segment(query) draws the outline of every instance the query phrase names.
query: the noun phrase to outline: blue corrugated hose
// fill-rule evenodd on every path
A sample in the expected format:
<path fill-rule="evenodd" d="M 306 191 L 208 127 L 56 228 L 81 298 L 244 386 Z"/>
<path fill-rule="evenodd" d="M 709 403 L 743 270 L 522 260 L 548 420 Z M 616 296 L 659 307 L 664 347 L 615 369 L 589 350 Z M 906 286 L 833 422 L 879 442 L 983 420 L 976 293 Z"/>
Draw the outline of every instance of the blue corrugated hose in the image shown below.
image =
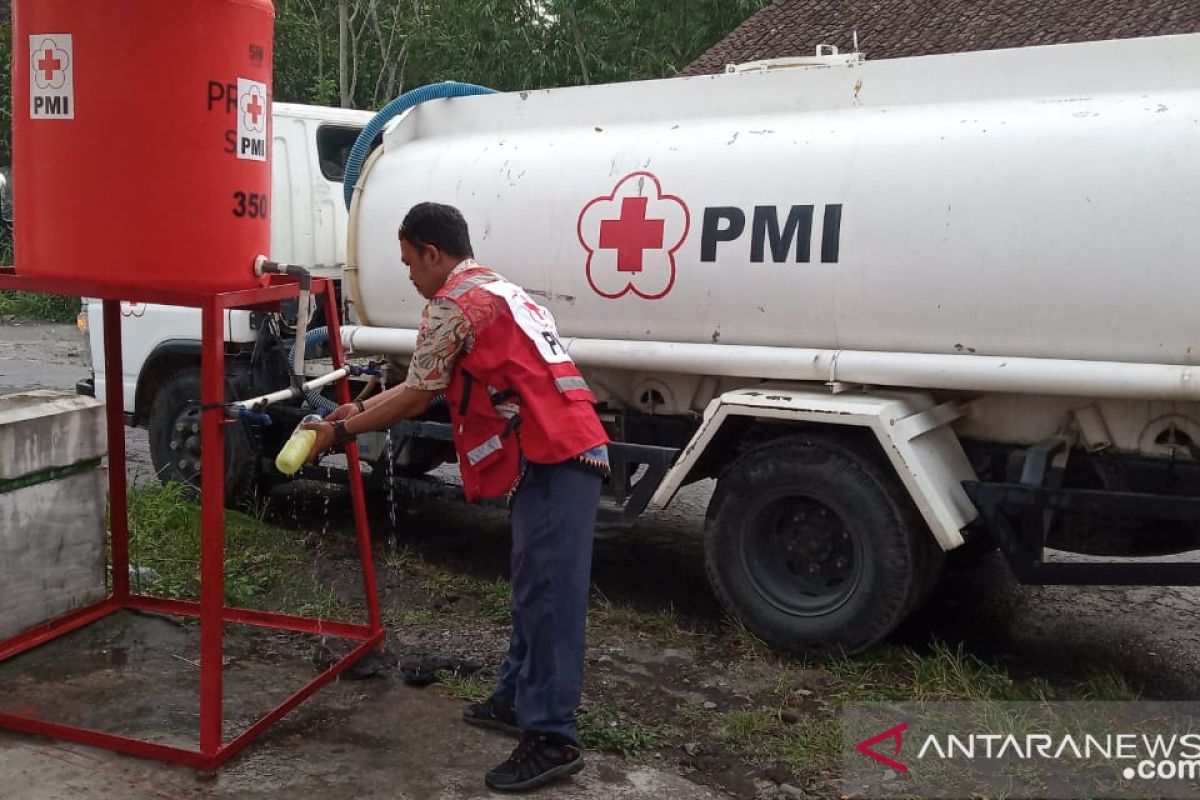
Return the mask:
<path fill-rule="evenodd" d="M 317 389 L 311 389 L 305 392 L 305 397 L 311 407 L 323 416 L 329 413 L 338 407 L 338 403 L 321 395 Z M 308 331 L 303 339 L 306 353 L 309 349 L 329 341 L 329 332 L 327 326 L 321 326 Z M 295 344 L 293 344 L 288 353 L 288 363 L 292 365 L 295 349 Z"/>
<path fill-rule="evenodd" d="M 390 120 L 412 107 L 428 100 L 496 93 L 493 89 L 472 84 L 449 81 L 441 83 L 432 84 L 408 91 L 384 106 L 358 135 L 349 155 L 344 172 L 344 197 L 347 209 L 350 207 L 354 189 L 373 141 Z"/>

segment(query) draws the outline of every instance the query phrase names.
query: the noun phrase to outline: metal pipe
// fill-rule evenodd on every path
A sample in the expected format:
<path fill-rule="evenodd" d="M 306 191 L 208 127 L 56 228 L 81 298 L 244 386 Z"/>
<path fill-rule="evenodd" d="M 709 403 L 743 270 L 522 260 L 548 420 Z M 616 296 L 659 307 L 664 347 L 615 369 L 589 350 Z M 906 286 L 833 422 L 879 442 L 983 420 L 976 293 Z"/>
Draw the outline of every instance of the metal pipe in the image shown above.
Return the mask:
<path fill-rule="evenodd" d="M 228 404 L 229 410 L 235 413 L 240 408 L 255 411 L 259 410 L 266 406 L 289 399 L 300 399 L 307 391 L 320 388 L 349 376 L 352 370 L 352 366 L 344 366 L 296 386 L 289 387 L 278 391 L 243 400 L 234 401 Z"/>
<path fill-rule="evenodd" d="M 780 380 L 835 382 L 984 392 L 1135 399 L 1200 400 L 1200 378 L 1190 366 L 1178 365 L 1016 357 L 909 353 L 578 338 L 564 340 L 565 348 L 580 367 Z M 417 330 L 356 326 L 342 328 L 342 343 L 351 351 L 404 355 L 414 351 Z"/>
<path fill-rule="evenodd" d="M 312 277 L 310 271 L 302 266 L 271 261 L 261 255 L 255 259 L 255 273 L 260 276 L 266 274 L 283 274 L 299 278 L 299 292 L 296 331 L 296 339 L 293 360 L 293 381 L 298 382 L 302 379 L 304 372 L 303 368 L 305 353 L 304 340 L 311 315 L 311 285 Z"/>

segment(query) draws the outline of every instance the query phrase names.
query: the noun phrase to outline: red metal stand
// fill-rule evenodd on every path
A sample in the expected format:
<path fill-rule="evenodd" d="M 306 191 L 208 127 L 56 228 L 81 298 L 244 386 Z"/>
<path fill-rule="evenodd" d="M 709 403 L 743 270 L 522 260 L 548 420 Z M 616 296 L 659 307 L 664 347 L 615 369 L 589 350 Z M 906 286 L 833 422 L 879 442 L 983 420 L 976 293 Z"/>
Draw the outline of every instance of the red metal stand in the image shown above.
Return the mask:
<path fill-rule="evenodd" d="M 0 662 L 13 657 L 117 611 L 128 608 L 199 618 L 201 631 L 200 694 L 200 747 L 192 750 L 0 712 L 0 728 L 49 737 L 209 770 L 221 765 L 320 688 L 382 643 L 385 634 L 379 608 L 358 451 L 353 442 L 346 447 L 350 486 L 368 615 L 367 625 L 361 625 L 224 606 L 224 423 L 224 311 L 235 308 L 274 307 L 282 300 L 298 296 L 298 284 L 289 278 L 274 277 L 266 287 L 215 294 L 119 288 L 96 282 L 65 281 L 17 276 L 11 269 L 0 269 L 0 289 L 97 298 L 103 299 L 112 569 L 112 594 L 105 599 L 0 642 Z M 121 346 L 120 302 L 127 299 L 202 309 L 201 531 L 201 602 L 177 601 L 130 593 Z M 359 642 L 352 651 L 234 739 L 224 743 L 222 733 L 223 627 L 226 622 L 311 634 L 324 634 Z M 312 293 L 323 295 L 335 369 L 343 364 L 336 300 L 329 280 L 313 279 Z M 341 381 L 337 387 L 339 402 L 350 402 L 348 383 Z"/>

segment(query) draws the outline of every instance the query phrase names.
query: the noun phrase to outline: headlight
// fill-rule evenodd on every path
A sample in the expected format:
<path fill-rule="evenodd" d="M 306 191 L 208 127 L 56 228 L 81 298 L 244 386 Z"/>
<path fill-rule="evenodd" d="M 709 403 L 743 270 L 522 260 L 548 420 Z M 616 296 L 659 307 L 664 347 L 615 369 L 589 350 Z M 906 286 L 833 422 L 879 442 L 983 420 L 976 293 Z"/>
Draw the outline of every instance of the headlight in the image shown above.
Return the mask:
<path fill-rule="evenodd" d="M 85 300 L 85 308 L 76 316 L 76 326 L 81 336 L 80 349 L 81 358 L 85 366 L 91 369 L 95 366 L 92 358 L 88 319 Z"/>

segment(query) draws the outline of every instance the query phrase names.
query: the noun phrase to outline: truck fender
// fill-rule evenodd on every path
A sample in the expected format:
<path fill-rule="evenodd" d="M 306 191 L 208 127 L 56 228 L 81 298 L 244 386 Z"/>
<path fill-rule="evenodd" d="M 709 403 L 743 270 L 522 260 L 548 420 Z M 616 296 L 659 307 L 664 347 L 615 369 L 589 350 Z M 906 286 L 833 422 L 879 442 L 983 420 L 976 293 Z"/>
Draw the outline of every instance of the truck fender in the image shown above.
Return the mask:
<path fill-rule="evenodd" d="M 838 394 L 799 384 L 771 383 L 730 391 L 713 399 L 706 408 L 700 426 L 651 499 L 652 505 L 665 509 L 723 425 L 730 417 L 746 417 L 783 422 L 870 428 L 941 548 L 948 551 L 964 543 L 962 530 L 979 515 L 963 487 L 963 482 L 976 480 L 974 471 L 950 424 L 965 414 L 957 403 L 936 404 L 929 394 L 912 391 L 865 390 Z"/>
<path fill-rule="evenodd" d="M 144 362 L 138 377 L 133 416 L 134 422 L 142 422 L 146 420 L 158 388 L 169 373 L 182 368 L 199 365 L 201 357 L 201 342 L 197 339 L 167 339 L 155 346 Z"/>

